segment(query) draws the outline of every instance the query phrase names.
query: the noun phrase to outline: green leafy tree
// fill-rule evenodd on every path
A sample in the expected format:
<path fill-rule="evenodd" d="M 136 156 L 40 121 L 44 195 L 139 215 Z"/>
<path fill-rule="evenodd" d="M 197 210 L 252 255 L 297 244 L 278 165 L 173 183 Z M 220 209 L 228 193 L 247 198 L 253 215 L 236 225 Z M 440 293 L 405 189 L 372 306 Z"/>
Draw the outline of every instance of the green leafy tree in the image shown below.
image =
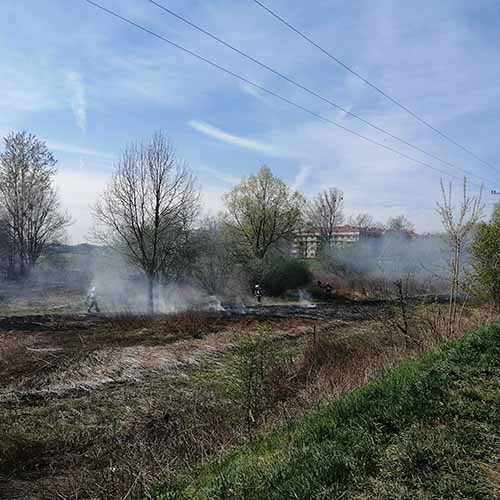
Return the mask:
<path fill-rule="evenodd" d="M 291 189 L 284 181 L 274 176 L 269 168 L 264 165 L 258 173 L 244 180 L 225 196 L 225 204 L 227 212 L 226 223 L 233 237 L 240 256 L 248 263 L 252 262 L 258 269 L 262 269 L 262 265 L 266 258 L 283 243 L 292 240 L 295 232 L 299 227 L 304 204 L 304 199 L 301 194 Z"/>
<path fill-rule="evenodd" d="M 474 268 L 479 291 L 483 294 L 490 297 L 496 307 L 500 307 L 500 209 L 497 208 L 489 225 L 485 223 L 479 225 L 474 240 L 472 248 Z"/>

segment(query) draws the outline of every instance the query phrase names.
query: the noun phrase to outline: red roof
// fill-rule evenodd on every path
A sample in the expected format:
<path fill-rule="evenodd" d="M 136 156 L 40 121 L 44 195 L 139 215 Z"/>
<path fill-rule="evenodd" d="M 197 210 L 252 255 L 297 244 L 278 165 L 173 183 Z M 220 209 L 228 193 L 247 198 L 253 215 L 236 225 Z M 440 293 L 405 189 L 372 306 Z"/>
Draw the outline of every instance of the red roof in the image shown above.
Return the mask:
<path fill-rule="evenodd" d="M 353 226 L 346 225 L 344 226 L 339 226 L 334 229 L 334 232 L 339 233 L 345 233 L 349 232 L 351 233 L 355 232 L 358 233 L 360 232 L 360 228 Z"/>

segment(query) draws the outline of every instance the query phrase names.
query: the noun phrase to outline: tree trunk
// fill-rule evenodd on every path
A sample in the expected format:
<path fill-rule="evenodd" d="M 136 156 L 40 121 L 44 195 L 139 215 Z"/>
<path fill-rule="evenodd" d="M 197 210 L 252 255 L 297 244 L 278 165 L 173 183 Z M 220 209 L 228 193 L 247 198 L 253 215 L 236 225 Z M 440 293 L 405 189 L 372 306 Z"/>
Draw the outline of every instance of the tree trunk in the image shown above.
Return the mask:
<path fill-rule="evenodd" d="M 13 280 L 16 276 L 16 266 L 14 250 L 14 246 L 11 240 L 9 243 L 8 260 L 9 258 L 8 267 L 8 278 Z"/>
<path fill-rule="evenodd" d="M 27 274 L 25 263 L 24 254 L 21 254 L 20 257 L 20 263 L 19 274 L 21 279 L 22 279 L 26 278 Z"/>
<path fill-rule="evenodd" d="M 149 314 L 154 314 L 154 284 L 155 278 L 154 274 L 152 274 L 148 276 L 148 303 L 147 305 Z"/>

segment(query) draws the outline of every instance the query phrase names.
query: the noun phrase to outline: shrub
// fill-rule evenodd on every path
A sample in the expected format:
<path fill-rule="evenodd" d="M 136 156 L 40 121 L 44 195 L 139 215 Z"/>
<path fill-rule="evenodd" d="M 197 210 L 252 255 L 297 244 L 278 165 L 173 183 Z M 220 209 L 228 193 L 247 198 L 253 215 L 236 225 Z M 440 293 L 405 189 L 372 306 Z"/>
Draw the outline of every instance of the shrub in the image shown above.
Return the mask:
<path fill-rule="evenodd" d="M 477 230 L 473 244 L 472 249 L 474 260 L 474 266 L 476 281 L 478 287 L 478 291 L 491 299 L 496 306 L 500 307 L 500 215 L 497 214 L 490 224 L 480 224 Z"/>
<path fill-rule="evenodd" d="M 289 257 L 280 257 L 272 261 L 264 275 L 262 282 L 262 286 L 268 295 L 275 296 L 279 296 L 284 295 L 286 291 L 296 289 L 307 286 L 312 280 L 313 276 L 306 263 L 302 261 Z"/>

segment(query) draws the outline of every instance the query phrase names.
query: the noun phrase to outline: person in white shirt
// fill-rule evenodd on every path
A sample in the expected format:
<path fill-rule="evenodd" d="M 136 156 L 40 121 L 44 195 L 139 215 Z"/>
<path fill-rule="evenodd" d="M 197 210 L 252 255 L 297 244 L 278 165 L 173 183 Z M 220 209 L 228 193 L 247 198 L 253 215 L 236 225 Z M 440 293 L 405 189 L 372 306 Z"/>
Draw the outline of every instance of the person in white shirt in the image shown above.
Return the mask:
<path fill-rule="evenodd" d="M 92 309 L 95 309 L 95 312 L 99 313 L 100 311 L 97 301 L 96 287 L 92 286 L 88 292 L 86 301 L 88 308 L 88 313 L 92 312 Z"/>

